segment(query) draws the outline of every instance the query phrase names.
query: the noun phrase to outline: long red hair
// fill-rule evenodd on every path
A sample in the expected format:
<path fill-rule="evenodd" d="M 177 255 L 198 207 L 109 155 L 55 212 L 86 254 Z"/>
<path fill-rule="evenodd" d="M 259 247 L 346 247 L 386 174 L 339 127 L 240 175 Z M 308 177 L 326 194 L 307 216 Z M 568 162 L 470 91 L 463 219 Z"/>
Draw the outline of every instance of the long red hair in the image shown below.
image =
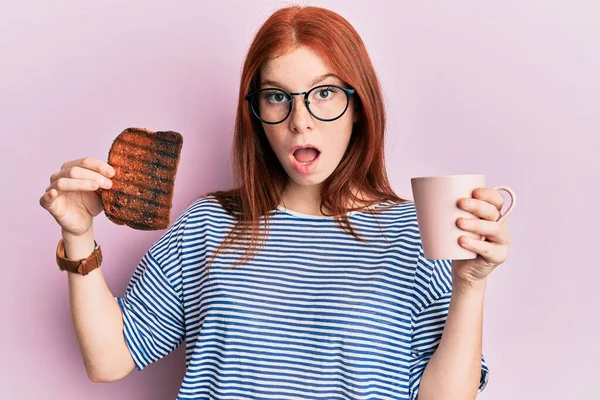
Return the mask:
<path fill-rule="evenodd" d="M 262 247 L 268 231 L 269 213 L 280 204 L 288 177 L 268 142 L 261 124 L 252 114 L 244 95 L 254 90 L 262 66 L 268 59 L 282 55 L 299 46 L 307 46 L 321 57 L 330 68 L 345 82 L 356 90 L 355 105 L 360 111 L 359 121 L 354 126 L 347 151 L 336 169 L 321 185 L 321 213 L 324 208 L 331 211 L 341 228 L 353 235 L 358 240 L 362 240 L 354 231 L 345 212 L 362 209 L 362 207 L 348 207 L 362 200 L 355 195 L 360 192 L 367 206 L 390 200 L 397 204 L 408 201 L 397 196 L 391 188 L 387 176 L 384 159 L 384 139 L 386 119 L 380 84 L 362 39 L 349 22 L 337 13 L 324 8 L 296 5 L 279 9 L 268 18 L 257 33 L 249 49 L 243 68 L 240 85 L 232 154 L 234 189 L 207 193 L 216 198 L 228 213 L 236 218 L 236 224 L 210 260 L 208 266 L 219 253 L 230 247 L 247 249 L 235 265 L 244 264 L 255 256 Z M 265 218 L 264 225 L 260 223 L 261 216 Z"/>

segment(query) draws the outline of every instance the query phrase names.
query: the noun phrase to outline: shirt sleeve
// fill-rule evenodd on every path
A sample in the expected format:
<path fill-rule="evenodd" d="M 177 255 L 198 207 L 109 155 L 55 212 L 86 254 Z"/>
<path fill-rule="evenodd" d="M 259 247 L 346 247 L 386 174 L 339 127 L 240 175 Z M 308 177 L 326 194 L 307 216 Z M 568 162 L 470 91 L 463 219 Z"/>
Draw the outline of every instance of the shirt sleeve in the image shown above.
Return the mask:
<path fill-rule="evenodd" d="M 187 214 L 183 213 L 152 246 L 144 255 L 134 271 L 123 296 L 115 298 L 121 308 L 124 326 L 123 330 L 124 338 L 133 358 L 137 370 L 141 370 L 151 363 L 160 359 L 175 350 L 182 342 L 185 335 L 183 303 L 182 299 L 181 264 L 182 237 Z"/>
<path fill-rule="evenodd" d="M 415 278 L 414 297 L 412 315 L 411 354 L 410 373 L 410 400 L 417 400 L 420 382 L 427 364 L 440 342 L 447 316 L 452 293 L 452 283 L 451 260 L 433 260 L 425 259 L 421 245 Z M 483 391 L 489 381 L 489 369 L 482 354 L 481 376 L 478 392 Z"/>

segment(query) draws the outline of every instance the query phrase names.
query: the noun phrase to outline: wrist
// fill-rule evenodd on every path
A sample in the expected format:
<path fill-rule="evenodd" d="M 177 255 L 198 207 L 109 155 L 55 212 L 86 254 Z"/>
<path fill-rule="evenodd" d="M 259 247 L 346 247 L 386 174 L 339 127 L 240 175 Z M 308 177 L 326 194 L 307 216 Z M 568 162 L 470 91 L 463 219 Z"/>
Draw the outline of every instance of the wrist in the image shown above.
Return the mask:
<path fill-rule="evenodd" d="M 68 244 L 75 243 L 80 243 L 89 241 L 91 238 L 92 242 L 94 237 L 92 226 L 84 233 L 82 234 L 75 234 L 71 232 L 61 229 L 61 234 L 65 244 L 70 243 Z"/>
<path fill-rule="evenodd" d="M 484 294 L 487 284 L 487 277 L 482 279 L 476 280 L 465 279 L 454 275 L 452 283 L 453 292 L 460 294 Z"/>
<path fill-rule="evenodd" d="M 91 227 L 85 234 L 77 235 L 63 231 L 62 236 L 64 246 L 65 258 L 72 260 L 78 260 L 86 258 L 94 251 L 95 243 L 93 231 Z"/>

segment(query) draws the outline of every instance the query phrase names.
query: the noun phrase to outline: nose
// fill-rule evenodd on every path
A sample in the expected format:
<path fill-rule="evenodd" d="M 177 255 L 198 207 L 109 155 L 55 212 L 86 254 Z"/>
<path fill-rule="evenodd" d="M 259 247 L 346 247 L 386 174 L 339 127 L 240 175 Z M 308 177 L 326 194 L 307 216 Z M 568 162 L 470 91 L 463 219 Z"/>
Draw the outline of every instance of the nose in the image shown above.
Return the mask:
<path fill-rule="evenodd" d="M 314 126 L 314 120 L 307 107 L 305 103 L 304 98 L 299 97 L 294 100 L 293 105 L 289 119 L 290 130 L 299 133 L 303 132 L 307 130 L 312 130 Z"/>

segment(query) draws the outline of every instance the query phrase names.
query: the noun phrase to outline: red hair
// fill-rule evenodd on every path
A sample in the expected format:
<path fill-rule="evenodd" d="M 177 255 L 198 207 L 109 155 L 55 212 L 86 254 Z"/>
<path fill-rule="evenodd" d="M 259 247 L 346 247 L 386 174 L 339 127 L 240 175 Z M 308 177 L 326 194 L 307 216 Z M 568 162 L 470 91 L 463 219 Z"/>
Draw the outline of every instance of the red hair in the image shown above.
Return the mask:
<path fill-rule="evenodd" d="M 359 240 L 345 213 L 363 207 L 350 208 L 348 204 L 355 204 L 361 201 L 354 189 L 364 197 L 366 206 L 390 200 L 396 203 L 409 201 L 397 196 L 391 188 L 387 176 L 384 159 L 384 139 L 386 119 L 380 84 L 362 39 L 349 22 L 335 12 L 323 8 L 296 5 L 277 10 L 269 17 L 258 31 L 249 49 L 243 68 L 240 85 L 232 153 L 234 189 L 207 193 L 216 197 L 228 213 L 236 218 L 236 224 L 212 257 L 215 257 L 229 246 L 241 243 L 250 232 L 250 239 L 242 246 L 247 249 L 236 265 L 242 264 L 253 258 L 262 247 L 266 233 L 261 234 L 260 218 L 265 217 L 265 226 L 268 227 L 268 214 L 280 204 L 288 177 L 268 142 L 261 124 L 252 114 L 245 95 L 254 89 L 263 64 L 269 59 L 278 57 L 300 46 L 308 47 L 322 58 L 326 64 L 345 82 L 356 90 L 355 105 L 360 111 L 359 122 L 355 123 L 348 148 L 337 168 L 321 185 L 321 213 L 324 207 L 332 212 L 339 225 Z"/>

